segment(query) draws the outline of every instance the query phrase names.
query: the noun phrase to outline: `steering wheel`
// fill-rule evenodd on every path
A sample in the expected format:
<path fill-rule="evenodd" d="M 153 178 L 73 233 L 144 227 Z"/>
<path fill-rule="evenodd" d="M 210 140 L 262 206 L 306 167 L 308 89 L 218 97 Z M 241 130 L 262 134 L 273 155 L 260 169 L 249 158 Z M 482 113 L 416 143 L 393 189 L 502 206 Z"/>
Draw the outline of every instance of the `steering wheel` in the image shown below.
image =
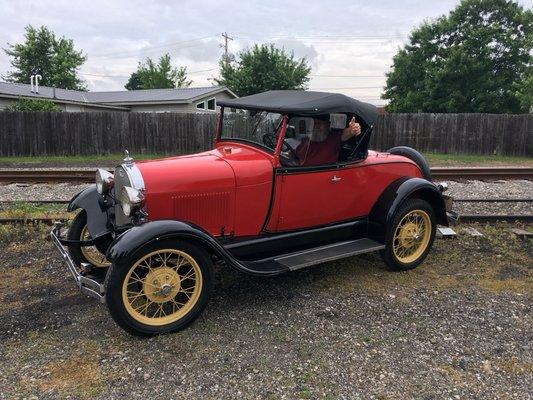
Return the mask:
<path fill-rule="evenodd" d="M 280 157 L 290 165 L 299 165 L 299 159 L 297 155 L 295 150 L 284 140 L 282 144 L 282 151 Z M 270 148 L 275 149 L 277 144 L 277 136 L 273 134 L 264 134 L 262 138 L 264 144 Z"/>

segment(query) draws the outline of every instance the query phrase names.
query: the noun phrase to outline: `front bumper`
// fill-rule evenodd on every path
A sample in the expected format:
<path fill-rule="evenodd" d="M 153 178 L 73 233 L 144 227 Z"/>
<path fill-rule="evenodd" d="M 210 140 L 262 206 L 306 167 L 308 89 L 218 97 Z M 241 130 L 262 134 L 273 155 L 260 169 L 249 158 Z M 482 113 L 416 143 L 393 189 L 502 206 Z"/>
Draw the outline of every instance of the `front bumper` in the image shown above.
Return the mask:
<path fill-rule="evenodd" d="M 52 241 L 59 251 L 66 263 L 69 270 L 81 292 L 91 297 L 97 298 L 100 302 L 105 303 L 105 288 L 104 284 L 88 277 L 83 275 L 81 270 L 76 266 L 69 253 L 67 248 L 62 244 L 61 231 L 62 223 L 56 223 L 53 230 L 49 233 Z"/>
<path fill-rule="evenodd" d="M 452 210 L 453 204 L 453 198 L 450 196 L 446 195 L 442 195 L 445 205 L 445 209 L 448 220 L 452 222 L 452 223 L 456 223 L 458 221 L 459 217 L 458 213 Z"/>

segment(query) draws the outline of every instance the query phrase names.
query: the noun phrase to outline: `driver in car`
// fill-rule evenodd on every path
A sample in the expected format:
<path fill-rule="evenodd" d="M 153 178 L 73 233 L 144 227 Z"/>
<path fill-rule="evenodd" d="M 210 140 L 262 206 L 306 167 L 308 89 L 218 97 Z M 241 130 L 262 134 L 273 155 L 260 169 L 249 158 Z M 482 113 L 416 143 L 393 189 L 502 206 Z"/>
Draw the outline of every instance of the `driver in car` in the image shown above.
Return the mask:
<path fill-rule="evenodd" d="M 331 164 L 336 163 L 338 160 L 340 149 L 343 142 L 361 133 L 361 129 L 360 124 L 355 121 L 355 117 L 352 117 L 348 127 L 340 131 L 330 131 L 330 125 L 329 116 L 317 117 L 313 118 L 313 129 L 309 138 L 303 139 L 296 149 L 296 153 L 300 161 L 300 166 L 313 166 Z"/>

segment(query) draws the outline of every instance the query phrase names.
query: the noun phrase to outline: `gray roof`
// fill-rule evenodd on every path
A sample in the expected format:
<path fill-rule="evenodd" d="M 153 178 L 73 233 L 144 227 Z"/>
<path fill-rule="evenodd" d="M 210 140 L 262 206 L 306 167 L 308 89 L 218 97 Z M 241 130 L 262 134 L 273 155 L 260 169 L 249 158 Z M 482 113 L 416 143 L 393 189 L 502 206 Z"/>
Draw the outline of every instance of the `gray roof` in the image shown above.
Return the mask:
<path fill-rule="evenodd" d="M 86 92 L 74 90 L 56 89 L 54 98 L 54 88 L 43 86 L 39 86 L 39 93 L 31 93 L 31 86 L 27 84 L 4 82 L 0 82 L 0 95 L 32 97 L 49 99 L 53 100 L 85 103 L 110 104 L 119 105 L 141 103 L 164 103 L 168 102 L 175 103 L 188 103 L 197 98 L 225 91 L 236 97 L 230 90 L 225 87 L 215 86 L 209 87 L 166 89 L 157 89 L 124 91 Z"/>
<path fill-rule="evenodd" d="M 172 89 L 152 89 L 144 90 L 122 91 L 96 92 L 88 92 L 87 95 L 91 102 L 106 103 L 126 103 L 149 102 L 176 102 L 187 103 L 196 98 L 218 93 L 222 91 L 229 91 L 228 88 L 215 86 L 213 87 L 184 88 Z"/>

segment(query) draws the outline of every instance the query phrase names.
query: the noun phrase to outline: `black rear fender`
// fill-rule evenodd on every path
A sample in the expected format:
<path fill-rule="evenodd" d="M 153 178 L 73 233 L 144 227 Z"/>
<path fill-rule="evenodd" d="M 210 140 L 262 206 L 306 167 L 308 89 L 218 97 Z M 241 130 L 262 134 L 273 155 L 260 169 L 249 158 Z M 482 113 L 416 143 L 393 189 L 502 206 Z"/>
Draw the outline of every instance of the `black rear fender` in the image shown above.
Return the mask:
<path fill-rule="evenodd" d="M 446 213 L 446 209 L 444 200 L 440 191 L 436 185 L 429 181 L 421 178 L 402 177 L 391 183 L 382 193 L 374 205 L 369 215 L 369 236 L 377 240 L 383 241 L 388 227 L 401 204 L 406 200 L 410 198 L 419 198 L 428 202 L 433 208 L 438 224 L 448 226 L 448 219 Z"/>

